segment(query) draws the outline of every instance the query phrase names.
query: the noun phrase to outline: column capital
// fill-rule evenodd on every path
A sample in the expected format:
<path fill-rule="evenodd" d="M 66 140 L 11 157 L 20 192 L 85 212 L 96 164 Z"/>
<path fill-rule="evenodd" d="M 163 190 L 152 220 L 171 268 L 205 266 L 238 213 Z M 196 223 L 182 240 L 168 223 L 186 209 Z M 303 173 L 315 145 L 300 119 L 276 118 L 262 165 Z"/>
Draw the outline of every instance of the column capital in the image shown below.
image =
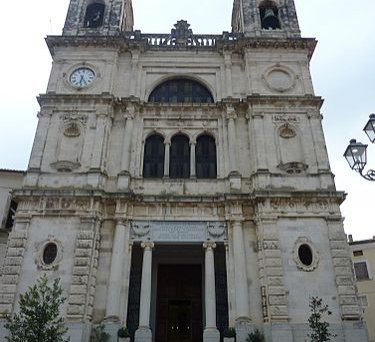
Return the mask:
<path fill-rule="evenodd" d="M 203 248 L 205 248 L 208 252 L 208 250 L 212 250 L 216 248 L 216 243 L 214 241 L 208 240 L 209 241 L 205 241 L 203 244 Z"/>
<path fill-rule="evenodd" d="M 146 250 L 152 250 L 154 247 L 154 242 L 150 241 L 146 241 L 141 243 L 141 247 L 145 249 Z"/>

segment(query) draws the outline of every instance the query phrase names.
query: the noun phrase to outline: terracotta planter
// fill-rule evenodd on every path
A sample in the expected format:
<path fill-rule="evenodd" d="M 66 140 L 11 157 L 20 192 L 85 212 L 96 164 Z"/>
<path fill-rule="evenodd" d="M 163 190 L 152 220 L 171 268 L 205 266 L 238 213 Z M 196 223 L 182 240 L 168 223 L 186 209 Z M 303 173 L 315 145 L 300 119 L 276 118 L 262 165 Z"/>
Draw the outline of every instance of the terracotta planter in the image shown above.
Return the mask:
<path fill-rule="evenodd" d="M 224 342 L 235 342 L 235 337 L 224 337 Z"/>

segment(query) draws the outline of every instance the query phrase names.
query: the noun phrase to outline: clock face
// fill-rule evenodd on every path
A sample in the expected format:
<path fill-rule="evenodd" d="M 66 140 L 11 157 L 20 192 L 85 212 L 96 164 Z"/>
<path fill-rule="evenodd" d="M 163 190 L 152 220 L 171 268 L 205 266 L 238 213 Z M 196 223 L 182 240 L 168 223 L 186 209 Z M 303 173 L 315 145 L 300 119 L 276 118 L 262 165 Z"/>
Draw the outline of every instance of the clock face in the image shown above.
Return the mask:
<path fill-rule="evenodd" d="M 94 71 L 89 68 L 83 67 L 75 70 L 74 70 L 70 76 L 69 80 L 72 85 L 78 88 L 81 88 L 86 87 L 92 83 L 95 77 L 95 75 Z"/>

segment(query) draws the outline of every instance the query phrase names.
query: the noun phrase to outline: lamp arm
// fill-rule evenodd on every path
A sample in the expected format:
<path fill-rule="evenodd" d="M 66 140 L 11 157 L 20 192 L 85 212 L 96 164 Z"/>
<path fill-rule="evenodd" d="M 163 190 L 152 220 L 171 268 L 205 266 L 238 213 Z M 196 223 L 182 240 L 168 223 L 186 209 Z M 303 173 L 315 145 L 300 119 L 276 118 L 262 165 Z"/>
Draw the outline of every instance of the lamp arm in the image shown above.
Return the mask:
<path fill-rule="evenodd" d="M 359 169 L 358 171 L 362 177 L 366 179 L 367 180 L 371 181 L 375 181 L 375 170 L 371 169 L 366 172 L 366 174 L 363 173 L 363 169 Z"/>

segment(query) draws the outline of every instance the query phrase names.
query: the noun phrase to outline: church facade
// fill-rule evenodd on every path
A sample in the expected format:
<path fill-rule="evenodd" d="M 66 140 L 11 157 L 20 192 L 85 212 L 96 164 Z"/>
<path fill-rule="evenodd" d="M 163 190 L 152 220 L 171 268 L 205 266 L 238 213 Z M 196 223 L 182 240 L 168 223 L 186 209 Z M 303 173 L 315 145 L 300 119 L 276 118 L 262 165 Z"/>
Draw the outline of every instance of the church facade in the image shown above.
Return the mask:
<path fill-rule="evenodd" d="M 11 313 L 18 309 L 17 301 L 20 294 L 44 272 L 52 279 L 59 277 L 67 299 L 63 309 L 72 342 L 89 341 L 92 327 L 103 322 L 115 342 L 118 328 L 126 325 L 135 342 L 182 342 L 219 341 L 224 328 L 235 327 L 238 341 L 245 342 L 249 332 L 258 327 L 269 342 L 303 342 L 307 338 L 310 297 L 320 296 L 333 312 L 329 320 L 337 341 L 367 341 L 339 206 L 346 196 L 336 190 L 328 159 L 321 122 L 322 99 L 314 94 L 309 65 L 316 43 L 315 39 L 301 38 L 293 0 L 234 0 L 231 31 L 218 35 L 196 35 L 186 20 L 178 21 L 169 34 L 147 34 L 133 30 L 132 2 L 128 0 L 71 0 L 62 36 L 48 36 L 46 41 L 54 61 L 46 93 L 37 97 L 40 105 L 39 122 L 28 168 L 22 188 L 15 190 L 18 206 L 9 238 L 0 286 L 0 311 Z"/>

